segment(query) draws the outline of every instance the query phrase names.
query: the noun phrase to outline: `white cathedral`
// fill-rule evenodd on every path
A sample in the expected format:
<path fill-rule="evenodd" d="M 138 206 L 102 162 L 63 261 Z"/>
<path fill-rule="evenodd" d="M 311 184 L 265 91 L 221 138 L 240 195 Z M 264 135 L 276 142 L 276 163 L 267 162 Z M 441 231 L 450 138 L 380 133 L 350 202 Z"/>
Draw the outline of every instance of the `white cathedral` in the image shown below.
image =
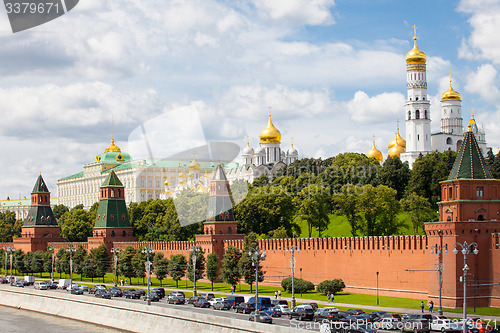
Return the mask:
<path fill-rule="evenodd" d="M 442 152 L 449 150 L 457 151 L 462 143 L 464 132 L 460 94 L 452 88 L 450 75 L 450 88 L 441 95 L 441 123 L 440 132 L 431 134 L 430 103 L 427 94 L 426 67 L 426 55 L 417 46 L 416 32 L 414 38 L 414 48 L 406 54 L 407 74 L 407 100 L 405 104 L 406 141 L 400 135 L 398 126 L 396 136 L 388 145 L 388 156 L 392 157 L 399 156 L 403 162 L 407 161 L 411 167 L 420 154 L 424 155 L 435 151 Z M 478 129 L 473 112 L 469 122 L 483 154 L 487 153 L 484 128 Z M 367 153 L 367 157 L 373 157 L 382 162 L 384 156 L 374 145 Z"/>

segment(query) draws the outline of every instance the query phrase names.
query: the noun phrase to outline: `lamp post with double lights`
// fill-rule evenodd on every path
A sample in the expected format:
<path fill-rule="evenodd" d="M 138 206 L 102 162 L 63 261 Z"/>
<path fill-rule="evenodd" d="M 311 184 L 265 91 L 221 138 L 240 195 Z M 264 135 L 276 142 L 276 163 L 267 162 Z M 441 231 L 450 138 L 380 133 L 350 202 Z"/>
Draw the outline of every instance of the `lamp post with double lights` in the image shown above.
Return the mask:
<path fill-rule="evenodd" d="M 254 248 L 250 248 L 249 255 L 252 259 L 252 263 L 255 267 L 256 271 L 256 288 L 255 303 L 256 307 L 255 312 L 255 322 L 259 322 L 259 308 L 258 287 L 258 283 L 259 265 L 260 261 L 265 260 L 266 254 L 265 252 L 261 253 L 261 250 L 258 246 Z"/>
<path fill-rule="evenodd" d="M 443 252 L 446 256 L 448 253 L 447 244 L 444 245 L 446 246 L 438 245 L 431 246 L 431 250 L 430 253 L 432 254 L 436 254 L 438 257 L 438 277 L 439 297 L 439 315 L 443 315 L 442 302 L 442 273 L 443 267 L 442 260 L 442 256 Z"/>
<path fill-rule="evenodd" d="M 111 251 L 112 255 L 113 253 L 114 265 L 114 286 L 117 287 L 117 264 L 118 256 L 117 258 L 119 251 L 120 253 L 120 248 L 112 248 Z"/>
<path fill-rule="evenodd" d="M 72 278 L 73 268 L 73 263 L 72 256 L 75 251 L 76 253 L 76 249 L 72 246 L 74 245 L 69 245 L 66 249 L 66 251 L 70 253 L 70 292 L 72 289 L 73 282 Z"/>
<path fill-rule="evenodd" d="M 291 246 L 286 249 L 286 252 L 290 252 L 292 256 L 292 257 L 290 260 L 292 276 L 292 308 L 294 308 L 296 303 L 295 296 L 295 283 L 294 279 L 295 263 L 295 258 L 294 256 L 295 252 L 300 252 L 297 246 Z"/>
<path fill-rule="evenodd" d="M 51 251 L 51 277 L 52 283 L 54 280 L 54 265 L 55 253 L 56 247 L 55 247 L 52 245 L 51 244 L 48 248 L 49 251 Z"/>
<path fill-rule="evenodd" d="M 478 250 L 478 244 L 475 242 L 470 243 L 470 244 L 465 241 L 464 243 L 455 243 L 455 247 L 453 251 L 454 254 L 457 255 L 459 251 L 457 248 L 457 246 L 461 248 L 461 252 L 464 256 L 463 279 L 462 277 L 463 283 L 463 333 L 467 333 L 468 329 L 466 324 L 467 320 L 467 288 L 466 290 L 467 285 L 466 280 L 467 276 L 467 272 L 470 268 L 467 264 L 467 255 L 471 253 L 471 252 L 475 255 L 477 255 L 479 251 Z"/>
<path fill-rule="evenodd" d="M 12 281 L 13 272 L 12 274 L 13 257 L 13 253 L 15 250 L 15 248 L 13 247 L 7 246 L 3 246 L 3 248 L 6 254 L 8 251 L 10 254 L 10 275 L 9 282 L 13 282 Z M 7 255 L 6 255 L 5 264 L 5 274 L 7 277 Z"/>
<path fill-rule="evenodd" d="M 377 295 L 377 305 L 379 305 L 379 271 L 377 271 L 376 273 L 377 281 L 376 279 Z"/>
<path fill-rule="evenodd" d="M 147 302 L 148 305 L 151 305 L 150 290 L 150 272 L 151 264 L 149 258 L 150 260 L 150 254 L 154 254 L 154 250 L 150 248 L 152 247 L 146 246 L 142 249 L 142 253 L 145 253 L 147 256 L 147 260 L 145 264 L 146 265 L 147 277 Z"/>
<path fill-rule="evenodd" d="M 5 264 L 4 268 L 5 278 L 7 278 L 7 247 L 9 246 L 2 246 L 3 251 L 4 249 L 5 259 Z"/>
<path fill-rule="evenodd" d="M 197 253 L 202 250 L 197 246 L 192 246 L 189 250 L 193 252 L 193 258 L 192 256 L 193 264 L 193 284 L 194 282 L 193 291 L 193 296 L 195 296 L 197 295 L 196 284 L 196 263 Z"/>

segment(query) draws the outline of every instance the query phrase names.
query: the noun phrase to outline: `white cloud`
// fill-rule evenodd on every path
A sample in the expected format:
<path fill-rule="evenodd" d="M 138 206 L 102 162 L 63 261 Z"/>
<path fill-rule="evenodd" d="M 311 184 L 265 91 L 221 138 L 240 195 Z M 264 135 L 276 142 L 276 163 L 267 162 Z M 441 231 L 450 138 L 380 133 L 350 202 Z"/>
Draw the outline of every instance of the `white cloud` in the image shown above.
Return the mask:
<path fill-rule="evenodd" d="M 496 85 L 496 81 L 497 71 L 493 66 L 489 64 L 485 64 L 478 67 L 476 72 L 470 73 L 467 77 L 467 83 L 465 88 L 468 92 L 475 93 L 479 95 L 483 98 L 491 102 L 496 101 L 500 96 L 500 92 Z"/>
<path fill-rule="evenodd" d="M 403 106 L 406 98 L 400 93 L 396 92 L 388 93 L 384 93 L 371 97 L 369 97 L 364 91 L 357 91 L 355 94 L 353 99 L 346 104 L 347 110 L 353 120 L 359 123 L 378 123 L 390 121 L 402 116 L 403 116 Z"/>
<path fill-rule="evenodd" d="M 335 4 L 333 0 L 275 0 L 271 1 L 261 0 L 252 0 L 262 16 L 267 17 L 273 20 L 291 22 L 295 24 L 316 25 L 324 25 L 333 24 L 334 20 L 330 10 Z"/>

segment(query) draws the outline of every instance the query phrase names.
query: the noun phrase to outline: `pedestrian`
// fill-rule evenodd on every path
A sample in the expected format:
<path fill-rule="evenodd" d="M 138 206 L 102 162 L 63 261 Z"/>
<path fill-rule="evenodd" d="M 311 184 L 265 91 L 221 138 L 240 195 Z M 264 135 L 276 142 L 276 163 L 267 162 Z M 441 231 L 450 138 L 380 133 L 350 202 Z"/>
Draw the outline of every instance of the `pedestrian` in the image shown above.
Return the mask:
<path fill-rule="evenodd" d="M 278 295 L 278 291 L 275 291 L 275 299 L 277 299 Z"/>
<path fill-rule="evenodd" d="M 125 279 L 125 285 L 127 285 L 128 281 L 128 279 Z"/>
<path fill-rule="evenodd" d="M 431 301 L 429 307 L 430 314 L 431 313 L 433 313 L 434 304 L 433 301 Z"/>
<path fill-rule="evenodd" d="M 331 293 L 331 301 L 333 304 L 334 300 L 334 293 Z"/>
<path fill-rule="evenodd" d="M 278 293 L 279 299 L 281 299 L 281 290 L 279 290 Z"/>
<path fill-rule="evenodd" d="M 231 294 L 234 294 L 235 288 L 234 286 L 231 286 Z"/>
<path fill-rule="evenodd" d="M 420 306 L 421 308 L 421 312 L 424 313 L 424 310 L 425 306 L 423 301 L 422 301 Z"/>
<path fill-rule="evenodd" d="M 330 302 L 331 298 L 331 294 L 329 293 L 328 292 L 327 299 L 328 297 L 328 302 Z"/>

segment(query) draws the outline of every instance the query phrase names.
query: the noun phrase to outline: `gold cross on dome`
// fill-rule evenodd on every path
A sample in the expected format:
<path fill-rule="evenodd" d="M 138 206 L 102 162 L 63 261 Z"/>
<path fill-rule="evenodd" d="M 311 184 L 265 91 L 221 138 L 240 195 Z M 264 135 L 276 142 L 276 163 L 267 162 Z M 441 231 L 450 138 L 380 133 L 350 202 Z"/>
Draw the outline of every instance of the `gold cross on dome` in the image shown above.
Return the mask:
<path fill-rule="evenodd" d="M 269 111 L 269 115 L 271 115 L 271 107 L 270 106 L 268 107 Z"/>
<path fill-rule="evenodd" d="M 414 29 L 414 37 L 416 37 L 416 30 L 417 28 L 414 24 L 412 28 Z"/>
<path fill-rule="evenodd" d="M 399 124 L 400 122 L 398 118 L 397 123 L 397 128 L 399 131 Z"/>

